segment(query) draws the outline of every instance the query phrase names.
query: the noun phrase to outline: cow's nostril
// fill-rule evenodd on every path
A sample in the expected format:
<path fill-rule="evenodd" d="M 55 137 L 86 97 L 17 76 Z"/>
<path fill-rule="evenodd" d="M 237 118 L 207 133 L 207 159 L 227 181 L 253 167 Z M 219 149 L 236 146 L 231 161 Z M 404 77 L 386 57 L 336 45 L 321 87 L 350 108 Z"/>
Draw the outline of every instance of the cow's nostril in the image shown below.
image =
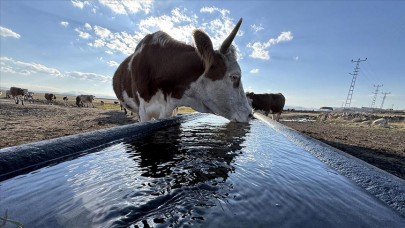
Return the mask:
<path fill-rule="evenodd" d="M 253 118 L 253 114 L 251 112 L 248 116 L 249 118 Z"/>

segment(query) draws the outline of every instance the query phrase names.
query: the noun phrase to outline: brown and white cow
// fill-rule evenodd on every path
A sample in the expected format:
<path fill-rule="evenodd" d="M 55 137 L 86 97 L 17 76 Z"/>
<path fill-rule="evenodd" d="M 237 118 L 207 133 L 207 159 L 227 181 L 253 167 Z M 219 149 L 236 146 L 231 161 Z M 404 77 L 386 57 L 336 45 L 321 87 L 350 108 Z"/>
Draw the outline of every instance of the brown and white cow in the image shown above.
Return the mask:
<path fill-rule="evenodd" d="M 48 104 L 52 104 L 52 101 L 55 100 L 56 100 L 56 96 L 52 93 L 45 93 L 44 98 L 45 96 L 45 98 L 48 102 Z"/>
<path fill-rule="evenodd" d="M 285 103 L 285 98 L 282 93 L 272 94 L 273 93 L 267 94 L 255 94 L 252 92 L 247 92 L 246 95 L 250 105 L 251 105 L 254 110 L 260 110 L 264 111 L 266 116 L 271 112 L 272 114 L 272 119 L 274 119 L 278 121 L 283 110 Z"/>
<path fill-rule="evenodd" d="M 24 100 L 25 90 L 21 88 L 15 87 L 10 87 L 10 88 L 9 92 L 11 96 L 13 96 L 15 103 L 18 104 L 20 100 L 21 102 L 21 104 L 24 105 Z"/>
<path fill-rule="evenodd" d="M 96 96 L 90 95 L 80 95 L 76 97 L 76 105 L 79 107 L 84 107 L 84 103 L 88 109 L 88 104 L 91 103 L 93 108 L 94 108 L 94 104 L 92 103 L 95 97 Z"/>
<path fill-rule="evenodd" d="M 236 50 L 232 43 L 242 22 L 241 18 L 230 34 L 223 42 L 219 50 L 214 50 L 211 40 L 207 34 L 198 29 L 193 31 L 194 46 L 177 41 L 164 32 L 160 31 L 145 36 L 136 47 L 135 52 L 124 60 L 120 65 L 114 75 L 113 82 L 113 87 L 117 97 L 129 110 L 139 114 L 141 122 L 153 119 L 159 119 L 172 116 L 177 106 L 188 106 L 200 112 L 217 114 L 233 121 L 242 122 L 248 122 L 251 116 L 252 111 L 246 99 L 241 81 L 241 70 L 236 58 Z"/>

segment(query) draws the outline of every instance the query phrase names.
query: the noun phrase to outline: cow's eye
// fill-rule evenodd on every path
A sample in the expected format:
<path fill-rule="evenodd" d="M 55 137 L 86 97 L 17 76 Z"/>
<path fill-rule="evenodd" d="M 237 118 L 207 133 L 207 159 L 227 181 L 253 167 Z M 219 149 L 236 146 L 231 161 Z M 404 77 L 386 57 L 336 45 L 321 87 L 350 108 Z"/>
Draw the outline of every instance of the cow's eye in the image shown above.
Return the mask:
<path fill-rule="evenodd" d="M 230 77 L 233 82 L 237 81 L 239 77 L 236 75 L 231 75 Z"/>

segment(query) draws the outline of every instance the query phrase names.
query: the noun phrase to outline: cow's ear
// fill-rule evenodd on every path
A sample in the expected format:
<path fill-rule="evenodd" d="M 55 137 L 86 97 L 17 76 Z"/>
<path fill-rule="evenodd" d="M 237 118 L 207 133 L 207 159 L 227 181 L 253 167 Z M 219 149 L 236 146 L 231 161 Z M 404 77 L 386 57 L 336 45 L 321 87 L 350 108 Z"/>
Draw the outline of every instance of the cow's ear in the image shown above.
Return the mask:
<path fill-rule="evenodd" d="M 193 33 L 193 37 L 197 52 L 203 61 L 204 62 L 205 70 L 207 71 L 211 66 L 214 60 L 214 56 L 215 52 L 214 52 L 212 43 L 210 39 L 207 34 L 200 30 L 194 30 Z"/>

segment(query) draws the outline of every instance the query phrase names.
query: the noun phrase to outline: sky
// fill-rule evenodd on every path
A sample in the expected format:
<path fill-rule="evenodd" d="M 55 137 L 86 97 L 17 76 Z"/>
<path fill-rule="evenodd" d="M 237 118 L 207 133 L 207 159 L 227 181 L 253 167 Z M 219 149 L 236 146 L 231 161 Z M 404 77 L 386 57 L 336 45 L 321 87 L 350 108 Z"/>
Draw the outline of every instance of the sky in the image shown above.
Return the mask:
<path fill-rule="evenodd" d="M 350 106 L 355 107 L 371 107 L 377 85 L 384 85 L 379 87 L 374 107 L 380 108 L 386 92 L 383 108 L 405 109 L 405 1 L 242 1 L 169 1 L 157 0 L 139 1 L 95 0 L 91 1 L 71 0 L 48 1 L 44 0 L 0 0 L 0 87 L 7 88 L 14 86 L 26 88 L 32 91 L 42 91 L 58 93 L 91 94 L 101 97 L 115 97 L 112 87 L 112 77 L 119 64 L 129 55 L 133 53 L 138 42 L 147 34 L 162 30 L 178 40 L 192 44 L 192 31 L 197 28 L 202 29 L 210 36 L 216 50 L 239 19 L 244 18 L 241 27 L 233 42 L 238 52 L 238 61 L 242 71 L 242 83 L 245 90 L 257 93 L 283 93 L 286 98 L 286 106 L 317 108 L 323 106 L 342 107 L 346 102 L 356 63 L 351 60 L 368 59 L 361 62 Z"/>

